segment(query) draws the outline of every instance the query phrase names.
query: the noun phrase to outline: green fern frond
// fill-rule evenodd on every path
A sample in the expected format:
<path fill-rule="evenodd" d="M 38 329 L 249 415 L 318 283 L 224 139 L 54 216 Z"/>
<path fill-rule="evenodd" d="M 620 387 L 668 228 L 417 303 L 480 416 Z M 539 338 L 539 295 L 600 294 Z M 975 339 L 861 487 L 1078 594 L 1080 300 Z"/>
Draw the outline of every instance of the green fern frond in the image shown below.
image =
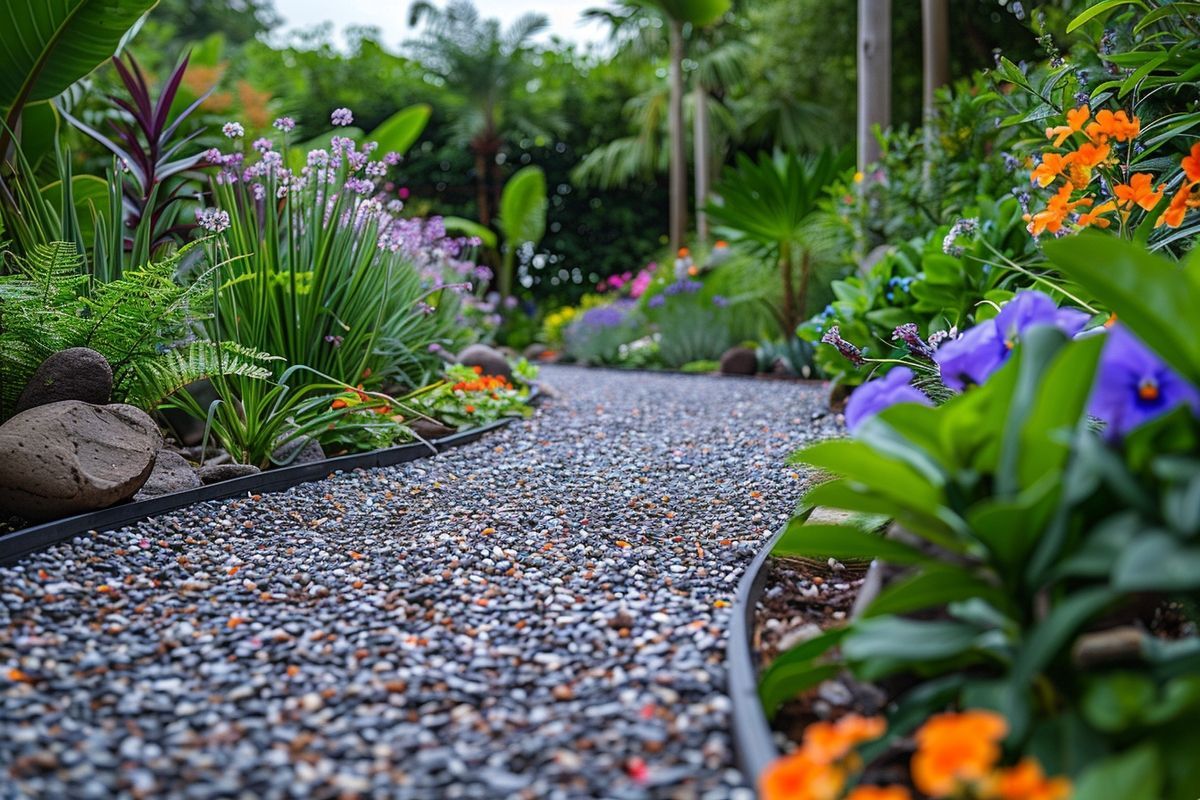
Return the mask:
<path fill-rule="evenodd" d="M 271 378 L 271 370 L 262 364 L 276 358 L 230 342 L 217 343 L 207 340 L 197 340 L 179 348 L 166 351 L 157 358 L 138 361 L 131 368 L 131 375 L 124 381 L 126 402 L 144 408 L 153 408 L 190 383 L 220 375 L 233 375 L 264 380 Z"/>

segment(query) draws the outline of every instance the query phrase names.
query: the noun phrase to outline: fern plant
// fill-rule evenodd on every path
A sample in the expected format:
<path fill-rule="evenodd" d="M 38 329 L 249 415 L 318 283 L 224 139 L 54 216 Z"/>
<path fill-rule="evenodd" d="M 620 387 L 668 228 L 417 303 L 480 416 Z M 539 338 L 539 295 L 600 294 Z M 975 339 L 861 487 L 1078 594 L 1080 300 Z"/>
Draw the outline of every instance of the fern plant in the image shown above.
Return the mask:
<path fill-rule="evenodd" d="M 0 420 L 12 415 L 17 398 L 40 363 L 53 353 L 72 347 L 90 347 L 105 356 L 112 366 L 114 377 L 113 399 L 151 410 L 185 384 L 224 373 L 264 379 L 271 373 L 263 364 L 271 357 L 233 342 L 217 343 L 197 336 L 200 321 L 210 315 L 213 295 L 211 272 L 183 287 L 174 278 L 178 266 L 190 248 L 185 248 L 164 261 L 125 271 L 121 277 L 109 282 L 96 281 L 83 270 L 83 260 L 74 243 L 58 242 L 34 247 L 25 258 L 14 259 L 16 274 L 0 276 Z"/>

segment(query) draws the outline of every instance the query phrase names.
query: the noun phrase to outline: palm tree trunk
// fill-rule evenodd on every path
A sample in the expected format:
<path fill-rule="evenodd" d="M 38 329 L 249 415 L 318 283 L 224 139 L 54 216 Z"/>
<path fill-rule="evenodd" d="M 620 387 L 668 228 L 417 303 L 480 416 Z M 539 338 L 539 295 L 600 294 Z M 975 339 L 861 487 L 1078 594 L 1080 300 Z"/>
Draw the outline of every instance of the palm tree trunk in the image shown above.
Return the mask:
<path fill-rule="evenodd" d="M 778 267 L 781 273 L 783 293 L 782 303 L 783 337 L 785 341 L 792 337 L 798 324 L 798 316 L 796 308 L 795 282 L 792 262 L 791 243 L 787 241 L 780 242 Z"/>
<path fill-rule="evenodd" d="M 682 22 L 672 17 L 669 21 L 670 35 L 670 99 L 669 118 L 670 140 L 670 224 L 669 228 L 671 247 L 674 251 L 682 246 L 686 234 L 687 216 L 687 192 L 686 155 L 683 131 L 684 122 L 683 107 L 683 77 L 682 73 L 683 51 L 683 41 Z"/>
<path fill-rule="evenodd" d="M 694 157 L 697 239 L 701 242 L 707 242 L 709 233 L 707 216 L 704 209 L 708 199 L 710 183 L 710 165 L 711 159 L 709 138 L 710 126 L 707 104 L 709 98 L 708 91 L 701 81 L 697 80 L 694 92 Z"/>
<path fill-rule="evenodd" d="M 491 215 L 489 195 L 487 183 L 488 179 L 487 161 L 482 146 L 473 147 L 475 160 L 477 205 L 477 213 L 480 224 L 489 228 L 491 224 Z"/>
<path fill-rule="evenodd" d="M 891 0 L 858 0 L 858 117 L 857 136 L 858 168 L 863 171 L 880 157 L 880 147 L 872 131 L 875 125 L 885 129 L 890 125 L 891 67 Z"/>

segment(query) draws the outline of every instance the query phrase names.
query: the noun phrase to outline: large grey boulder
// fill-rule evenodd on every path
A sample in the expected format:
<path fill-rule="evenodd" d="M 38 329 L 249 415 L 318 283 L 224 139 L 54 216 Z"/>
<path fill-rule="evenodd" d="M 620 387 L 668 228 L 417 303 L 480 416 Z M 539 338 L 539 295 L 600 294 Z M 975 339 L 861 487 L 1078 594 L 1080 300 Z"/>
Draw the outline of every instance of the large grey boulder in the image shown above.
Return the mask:
<path fill-rule="evenodd" d="M 134 501 L 199 488 L 202 484 L 195 469 L 183 456 L 173 451 L 164 449 L 159 451 L 156 457 L 152 472 L 145 483 L 134 497 Z"/>
<path fill-rule="evenodd" d="M 107 507 L 130 498 L 142 487 L 151 473 L 162 439 L 156 426 L 146 413 L 126 405 L 95 405 L 71 399 L 35 407 L 18 414 L 0 426 L 0 508 L 34 523 Z"/>
<path fill-rule="evenodd" d="M 477 366 L 482 369 L 482 374 L 502 376 L 508 380 L 512 380 L 512 369 L 507 359 L 500 352 L 493 348 L 482 344 L 472 344 L 462 350 L 458 355 L 457 359 L 460 364 L 473 367 Z"/>
<path fill-rule="evenodd" d="M 19 397 L 14 412 L 19 413 L 35 407 L 65 400 L 76 400 L 97 405 L 105 405 L 110 401 L 113 384 L 112 368 L 103 355 L 89 348 L 77 347 L 57 352 L 49 357 L 39 366 Z"/>

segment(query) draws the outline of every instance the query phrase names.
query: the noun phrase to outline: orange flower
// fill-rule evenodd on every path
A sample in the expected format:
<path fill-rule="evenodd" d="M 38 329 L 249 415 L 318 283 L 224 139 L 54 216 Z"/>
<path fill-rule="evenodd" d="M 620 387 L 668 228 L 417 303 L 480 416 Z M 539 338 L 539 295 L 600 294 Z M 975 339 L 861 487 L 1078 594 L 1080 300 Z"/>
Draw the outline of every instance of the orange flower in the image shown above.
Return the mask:
<path fill-rule="evenodd" d="M 1110 153 L 1110 146 L 1106 144 L 1096 145 L 1089 142 L 1082 145 L 1074 153 L 1068 154 L 1065 158 L 1069 163 L 1067 174 L 1069 181 L 1078 189 L 1083 189 L 1090 183 L 1092 170 L 1107 160 Z"/>
<path fill-rule="evenodd" d="M 803 749 L 773 762 L 761 775 L 759 787 L 761 800 L 835 800 L 841 793 L 845 783 L 845 775 L 837 768 L 816 762 Z"/>
<path fill-rule="evenodd" d="M 331 410 L 336 410 L 341 409 L 347 407 L 348 404 L 346 400 L 339 398 L 332 401 L 331 406 Z"/>
<path fill-rule="evenodd" d="M 1184 183 L 1172 198 L 1169 205 L 1162 213 L 1155 224 L 1155 228 L 1166 225 L 1175 229 L 1181 225 L 1189 207 L 1200 205 L 1200 201 L 1192 200 L 1191 195 L 1193 185 Z"/>
<path fill-rule="evenodd" d="M 1140 132 L 1140 120 L 1135 116 L 1131 120 L 1123 109 L 1115 112 L 1105 109 L 1097 113 L 1094 122 L 1087 126 L 1085 133 L 1093 142 L 1100 144 L 1111 138 L 1120 142 L 1134 139 Z"/>
<path fill-rule="evenodd" d="M 839 719 L 836 723 L 818 722 L 809 725 L 805 730 L 803 740 L 803 749 L 818 763 L 831 763 L 839 761 L 851 752 L 858 744 L 878 738 L 886 731 L 886 722 L 881 718 L 867 718 L 853 713 Z"/>
<path fill-rule="evenodd" d="M 846 800 L 911 800 L 911 795 L 906 788 L 898 786 L 858 786 L 847 795 Z"/>
<path fill-rule="evenodd" d="M 1064 777 L 1047 778 L 1038 762 L 1032 758 L 1026 758 L 1014 767 L 999 771 L 991 787 L 1000 800 L 1068 800 L 1071 793 L 1071 783 Z"/>
<path fill-rule="evenodd" d="M 1077 223 L 1080 228 L 1085 228 L 1091 226 L 1103 229 L 1111 226 L 1111 220 L 1101 216 L 1118 210 L 1116 202 L 1110 200 L 1097 206 L 1092 210 L 1079 216 Z"/>
<path fill-rule="evenodd" d="M 1114 194 L 1123 206 L 1130 206 L 1135 204 L 1147 211 L 1152 211 L 1161 199 L 1163 194 L 1163 187 L 1159 186 L 1156 191 L 1153 186 L 1151 173 L 1134 173 L 1130 178 L 1128 184 L 1116 184 L 1113 189 Z"/>
<path fill-rule="evenodd" d="M 1181 166 L 1188 181 L 1192 183 L 1200 182 L 1200 142 L 1195 142 L 1191 148 L 1190 155 L 1186 156 L 1182 159 Z"/>
<path fill-rule="evenodd" d="M 959 713 L 940 714 L 930 718 L 916 734 L 918 749 L 911 762 L 911 772 L 914 785 L 921 792 L 933 798 L 945 797 L 953 793 L 964 783 L 974 783 L 986 778 L 1000 756 L 999 741 L 1007 734 L 1007 724 L 1003 717 L 993 712 L 976 710 Z"/>
<path fill-rule="evenodd" d="M 1070 164 L 1069 158 L 1055 153 L 1047 153 L 1043 154 L 1041 161 L 1031 173 L 1031 182 L 1037 183 L 1042 188 L 1049 186 Z"/>
<path fill-rule="evenodd" d="M 689 256 L 690 252 L 689 248 L 685 247 L 681 247 L 678 251 L 678 258 L 686 258 Z"/>
<path fill-rule="evenodd" d="M 1054 147 L 1061 147 L 1064 141 L 1072 134 L 1081 131 L 1084 124 L 1090 117 L 1090 110 L 1088 106 L 1084 105 L 1066 112 L 1067 125 L 1054 127 L 1045 129 L 1047 138 L 1055 138 Z"/>
<path fill-rule="evenodd" d="M 475 413 L 476 409 L 473 405 L 465 405 L 464 409 L 466 413 L 471 414 Z"/>
<path fill-rule="evenodd" d="M 1079 206 L 1090 206 L 1094 201 L 1090 198 L 1085 197 L 1075 201 L 1070 200 L 1073 187 L 1069 184 L 1064 184 L 1059 190 L 1057 194 L 1050 198 L 1045 209 L 1034 214 L 1025 216 L 1030 233 L 1037 236 L 1046 231 L 1053 234 L 1061 230 L 1069 214 L 1073 212 Z"/>

